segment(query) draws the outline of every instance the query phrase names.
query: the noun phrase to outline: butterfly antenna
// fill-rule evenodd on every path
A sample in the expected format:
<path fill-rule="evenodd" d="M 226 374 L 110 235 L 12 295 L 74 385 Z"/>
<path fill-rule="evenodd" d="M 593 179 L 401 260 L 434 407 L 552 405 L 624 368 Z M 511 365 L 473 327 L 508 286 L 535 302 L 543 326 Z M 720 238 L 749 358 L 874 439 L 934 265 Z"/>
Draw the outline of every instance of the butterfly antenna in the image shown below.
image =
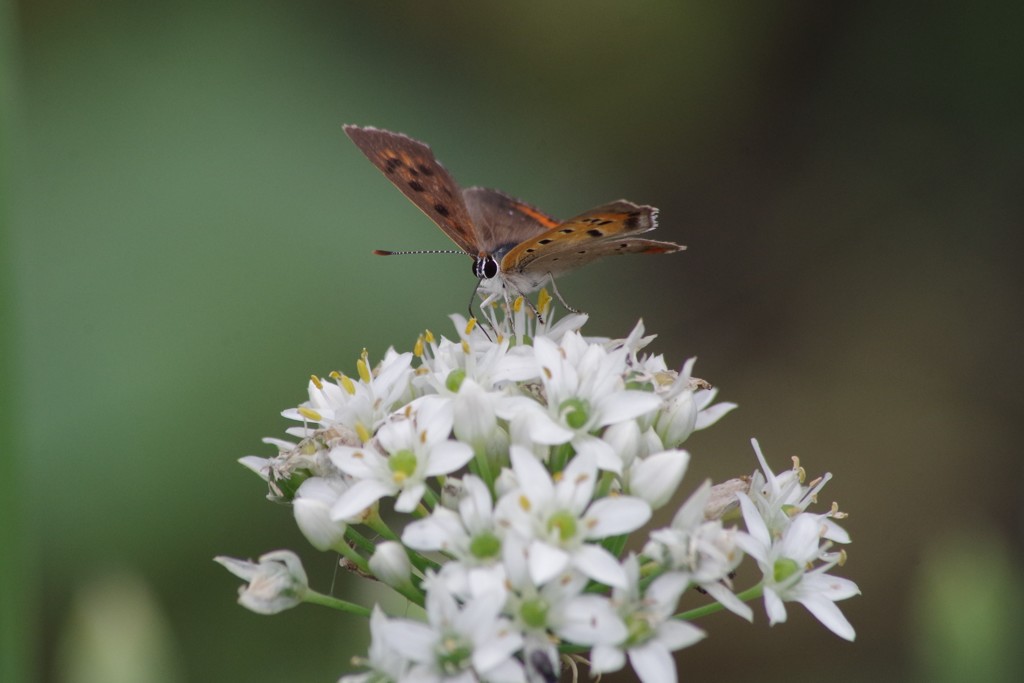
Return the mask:
<path fill-rule="evenodd" d="M 372 251 L 376 255 L 381 255 L 385 256 L 392 255 L 403 255 L 426 254 L 465 254 L 465 252 L 460 250 L 422 250 L 400 251 L 381 250 L 377 249 Z"/>

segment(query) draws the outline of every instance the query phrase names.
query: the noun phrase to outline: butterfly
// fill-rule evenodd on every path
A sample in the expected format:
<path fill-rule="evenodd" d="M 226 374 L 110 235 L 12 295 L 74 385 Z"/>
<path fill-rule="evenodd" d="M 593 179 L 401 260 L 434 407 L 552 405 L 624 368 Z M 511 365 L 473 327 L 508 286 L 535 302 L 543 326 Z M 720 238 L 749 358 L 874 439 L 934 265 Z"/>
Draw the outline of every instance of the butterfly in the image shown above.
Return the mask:
<path fill-rule="evenodd" d="M 565 303 L 554 284 L 554 278 L 605 256 L 634 253 L 657 254 L 682 251 L 686 246 L 636 236 L 653 230 L 657 224 L 657 208 L 620 200 L 597 207 L 565 221 L 558 220 L 528 204 L 496 190 L 480 187 L 461 189 L 448 172 L 437 160 L 428 145 L 402 134 L 376 128 L 345 125 L 344 132 L 386 177 L 434 222 L 465 253 L 473 259 L 472 271 L 479 280 L 477 291 L 502 295 L 508 305 L 510 294 L 524 296 L 549 282 L 562 304 L 570 311 L 577 312 Z M 375 250 L 380 255 L 407 253 L 459 253 L 441 250 L 402 252 Z"/>

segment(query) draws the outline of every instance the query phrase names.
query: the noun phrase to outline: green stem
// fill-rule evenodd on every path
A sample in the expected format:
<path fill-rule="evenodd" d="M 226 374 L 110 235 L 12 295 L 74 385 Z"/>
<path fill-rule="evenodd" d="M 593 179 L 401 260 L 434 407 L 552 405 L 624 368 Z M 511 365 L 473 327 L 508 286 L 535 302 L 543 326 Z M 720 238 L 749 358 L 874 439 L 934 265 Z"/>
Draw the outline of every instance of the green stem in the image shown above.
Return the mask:
<path fill-rule="evenodd" d="M 570 442 L 556 447 L 554 454 L 551 456 L 549 469 L 553 473 L 561 472 L 565 467 L 569 460 L 574 454 L 574 450 Z"/>
<path fill-rule="evenodd" d="M 694 620 L 717 612 L 726 608 L 720 603 L 714 602 L 707 605 L 677 614 L 674 618 L 686 620 Z M 763 594 L 763 586 L 759 584 L 736 595 L 739 599 L 745 602 L 760 598 Z"/>
<path fill-rule="evenodd" d="M 352 542 L 364 553 L 369 555 L 375 550 L 375 546 L 372 542 L 359 532 L 351 525 L 349 525 L 346 530 L 345 537 Z"/>
<path fill-rule="evenodd" d="M 494 481 L 495 478 L 486 452 L 484 448 L 480 448 L 476 450 L 473 462 L 476 473 L 487 485 L 489 489 L 493 489 Z"/>
<path fill-rule="evenodd" d="M 371 610 L 361 605 L 349 602 L 308 589 L 303 598 L 304 602 L 332 608 L 344 612 L 354 614 L 368 618 L 371 614 Z"/>
<path fill-rule="evenodd" d="M 357 550 L 352 547 L 345 541 L 335 544 L 334 549 L 338 551 L 344 558 L 356 566 L 362 573 L 367 574 L 371 573 L 366 559 L 361 556 Z"/>

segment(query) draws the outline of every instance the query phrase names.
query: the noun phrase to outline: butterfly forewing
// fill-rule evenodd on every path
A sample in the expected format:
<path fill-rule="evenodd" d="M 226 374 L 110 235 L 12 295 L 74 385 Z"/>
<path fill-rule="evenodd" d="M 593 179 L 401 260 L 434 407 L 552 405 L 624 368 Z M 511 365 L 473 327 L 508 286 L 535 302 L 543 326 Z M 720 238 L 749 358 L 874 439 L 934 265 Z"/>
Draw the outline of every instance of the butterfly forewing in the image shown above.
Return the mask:
<path fill-rule="evenodd" d="M 671 253 L 686 248 L 678 244 L 638 238 L 634 236 L 652 230 L 656 227 L 657 210 L 649 206 L 641 206 L 621 200 L 594 209 L 568 220 L 545 232 L 517 245 L 502 258 L 501 268 L 504 273 L 520 273 L 529 271 L 539 274 L 557 275 L 610 255 L 633 253 Z"/>
<path fill-rule="evenodd" d="M 490 254 L 504 248 L 509 248 L 547 231 L 561 222 L 526 203 L 493 189 L 478 187 L 463 189 L 463 196 L 470 216 L 479 239 L 479 245 L 482 252 Z"/>
<path fill-rule="evenodd" d="M 346 133 L 359 148 L 384 174 L 392 183 L 429 217 L 463 250 L 474 257 L 480 252 L 480 242 L 460 189 L 446 169 L 436 160 L 429 146 L 404 135 L 374 128 L 349 125 L 343 127 Z"/>

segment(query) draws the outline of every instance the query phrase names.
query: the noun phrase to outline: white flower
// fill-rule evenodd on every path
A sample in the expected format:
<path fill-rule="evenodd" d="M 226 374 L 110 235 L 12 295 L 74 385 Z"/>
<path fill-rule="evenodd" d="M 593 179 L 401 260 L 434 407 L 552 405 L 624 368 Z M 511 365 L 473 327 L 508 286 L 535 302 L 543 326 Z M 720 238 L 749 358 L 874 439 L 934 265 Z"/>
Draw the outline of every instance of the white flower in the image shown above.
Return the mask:
<path fill-rule="evenodd" d="M 833 560 L 811 570 L 806 569 L 822 557 L 821 540 L 827 529 L 818 516 L 808 513 L 798 514 L 779 538 L 773 538 L 758 509 L 747 495 L 740 493 L 739 499 L 748 533 L 737 534 L 737 543 L 756 560 L 763 574 L 762 580 L 765 608 L 771 624 L 784 622 L 788 616 L 783 602 L 792 601 L 800 602 L 824 625 L 840 637 L 852 641 L 856 635 L 853 627 L 834 603 L 860 593 L 856 584 L 846 579 L 826 574 L 837 562 Z"/>
<path fill-rule="evenodd" d="M 654 426 L 666 448 L 675 448 L 686 440 L 692 432 L 709 427 L 735 408 L 737 404 L 724 402 L 711 406 L 718 390 L 712 388 L 700 388 L 701 384 L 706 387 L 707 383 L 692 378 L 692 369 L 696 359 L 691 357 L 684 365 L 682 369 L 666 389 L 662 389 L 665 378 L 670 378 L 672 373 L 666 372 L 656 372 L 651 368 L 646 369 L 661 391 L 665 404 L 657 416 Z"/>
<path fill-rule="evenodd" d="M 639 566 L 635 556 L 631 555 L 622 563 L 628 579 L 627 586 L 613 589 L 612 601 L 628 629 L 628 636 L 616 645 L 601 644 L 594 647 L 591 653 L 591 671 L 598 674 L 619 670 L 624 666 L 627 653 L 632 667 L 642 683 L 671 683 L 678 680 L 672 652 L 694 644 L 705 637 L 704 631 L 686 622 L 672 618 L 681 594 L 687 585 L 686 577 L 678 573 L 667 573 L 655 579 L 641 595 L 639 584 Z"/>
<path fill-rule="evenodd" d="M 392 541 L 385 541 L 378 544 L 368 563 L 375 576 L 384 583 L 392 587 L 404 589 L 412 586 L 412 566 L 406 550 L 400 543 Z"/>
<path fill-rule="evenodd" d="M 365 349 L 357 363 L 358 381 L 338 373 L 332 373 L 333 382 L 322 381 L 314 376 L 309 383 L 309 400 L 295 409 L 287 410 L 282 413 L 285 417 L 306 423 L 312 422 L 327 428 L 341 426 L 356 432 L 364 442 L 400 403 L 411 399 L 410 384 L 413 373 L 411 366 L 413 354 L 409 353 L 398 354 L 390 348 L 379 365 L 371 370 Z M 304 438 L 307 434 L 303 429 L 295 431 Z"/>
<path fill-rule="evenodd" d="M 589 581 L 585 575 L 571 568 L 538 587 L 530 574 L 527 548 L 523 540 L 513 535 L 508 538 L 504 550 L 504 566 L 507 572 L 509 591 L 507 610 L 523 632 L 535 642 L 546 640 L 550 631 L 566 641 L 580 645 L 593 645 L 601 643 L 617 643 L 627 636 L 626 626 L 618 616 L 607 596 L 582 592 Z"/>
<path fill-rule="evenodd" d="M 452 428 L 451 404 L 447 401 L 420 399 L 409 417 L 401 415 L 381 427 L 375 436 L 383 453 L 369 447 L 362 449 L 339 445 L 330 452 L 331 461 L 342 471 L 351 476 L 356 482 L 337 500 L 330 515 L 335 519 L 347 519 L 357 515 L 384 496 L 399 495 L 394 508 L 399 512 L 410 512 L 416 508 L 425 492 L 427 478 L 451 473 L 465 465 L 473 457 L 473 451 L 468 445 L 448 439 Z"/>
<path fill-rule="evenodd" d="M 712 491 L 710 482 L 706 481 L 677 512 L 670 527 L 656 530 L 650 533 L 650 540 L 644 548 L 644 554 L 653 559 L 667 570 L 681 572 L 689 582 L 699 586 L 725 607 L 750 622 L 754 616 L 751 608 L 734 595 L 730 588 L 731 583 L 729 576 L 741 562 L 743 554 L 737 546 L 734 529 L 725 529 L 719 519 L 705 521 L 704 517 L 706 506 Z"/>
<path fill-rule="evenodd" d="M 393 619 L 383 626 L 382 634 L 389 646 L 402 652 L 413 664 L 404 680 L 408 681 L 468 683 L 479 680 L 494 681 L 500 683 L 521 683 L 526 680 L 522 664 L 513 656 L 523 645 L 522 635 L 500 614 L 505 601 L 503 594 L 487 594 L 460 605 L 441 583 L 428 577 L 426 604 L 428 624 L 406 619 Z"/>
<path fill-rule="evenodd" d="M 623 586 L 626 578 L 614 556 L 599 545 L 587 542 L 633 531 L 647 522 L 651 514 L 650 506 L 642 499 L 625 496 L 604 498 L 592 502 L 597 475 L 597 467 L 593 453 L 580 453 L 570 461 L 556 483 L 541 463 L 523 448 L 512 446 L 510 454 L 518 488 L 506 493 L 499 502 L 496 511 L 497 519 L 526 542 L 530 576 L 537 585 L 547 582 L 571 566 L 590 578 L 610 586 Z"/>
<path fill-rule="evenodd" d="M 588 343 L 577 333 L 567 333 L 559 345 L 544 337 L 534 340 L 534 347 L 547 407 L 525 397 L 508 398 L 498 414 L 510 420 L 520 413 L 528 415 L 527 443 L 549 443 L 556 432 L 562 435 L 557 443 L 569 442 L 577 454 L 590 453 L 595 459 L 599 468 L 619 473 L 622 469 L 622 461 L 610 444 L 595 435 L 598 430 L 620 422 L 634 419 L 656 410 L 662 402 L 654 393 L 626 389 L 624 379 L 627 353 L 624 348 L 610 353 L 601 345 Z"/>
<path fill-rule="evenodd" d="M 690 457 L 689 453 L 683 450 L 668 450 L 634 460 L 626 471 L 624 489 L 628 493 L 635 495 L 647 501 L 652 508 L 656 509 L 668 503 L 676 491 L 685 473 Z"/>
<path fill-rule="evenodd" d="M 331 518 L 330 511 L 337 500 L 348 488 L 347 483 L 339 478 L 329 479 L 318 477 L 310 477 L 300 485 L 293 500 L 293 513 L 299 529 L 314 547 L 322 551 L 333 549 L 346 542 L 344 537 L 347 527 L 346 520 L 336 520 Z"/>
<path fill-rule="evenodd" d="M 401 541 L 411 548 L 421 551 L 441 551 L 451 555 L 454 561 L 447 562 L 441 570 L 440 577 L 452 592 L 461 597 L 480 594 L 500 587 L 505 577 L 502 559 L 503 528 L 495 524 L 491 494 L 482 480 L 472 475 L 462 477 L 462 496 L 458 503 L 458 512 L 439 506 L 425 519 L 413 521 L 404 528 Z"/>
<path fill-rule="evenodd" d="M 390 647 L 383 636 L 383 632 L 388 620 L 380 607 L 375 605 L 369 622 L 371 635 L 371 642 L 367 659 L 358 662 L 370 671 L 342 676 L 338 683 L 396 683 L 405 679 L 410 663 L 403 655 L 401 649 Z"/>
<path fill-rule="evenodd" d="M 776 538 L 783 534 L 797 514 L 803 512 L 816 500 L 816 496 L 831 478 L 831 474 L 827 473 L 808 486 L 804 486 L 805 472 L 795 457 L 793 468 L 776 475 L 770 469 L 756 439 L 751 439 L 752 444 L 761 467 L 761 471 L 755 471 L 752 476 L 748 494 L 772 536 Z M 821 522 L 824 527 L 824 537 L 837 543 L 848 543 L 850 539 L 846 531 L 827 518 L 840 513 L 830 512 L 821 516 Z"/>
<path fill-rule="evenodd" d="M 476 453 L 494 456 L 507 452 L 509 440 L 507 433 L 499 426 L 496 411 L 501 394 L 494 392 L 487 392 L 472 379 L 467 378 L 461 382 L 453 401 L 454 422 L 453 429 L 456 439 L 471 446 Z"/>
<path fill-rule="evenodd" d="M 248 582 L 248 585 L 241 587 L 239 593 L 239 603 L 254 612 L 262 614 L 275 614 L 301 604 L 308 589 L 308 580 L 299 558 L 292 551 L 281 550 L 263 554 L 256 563 L 223 556 L 213 558 L 236 576 Z"/>

